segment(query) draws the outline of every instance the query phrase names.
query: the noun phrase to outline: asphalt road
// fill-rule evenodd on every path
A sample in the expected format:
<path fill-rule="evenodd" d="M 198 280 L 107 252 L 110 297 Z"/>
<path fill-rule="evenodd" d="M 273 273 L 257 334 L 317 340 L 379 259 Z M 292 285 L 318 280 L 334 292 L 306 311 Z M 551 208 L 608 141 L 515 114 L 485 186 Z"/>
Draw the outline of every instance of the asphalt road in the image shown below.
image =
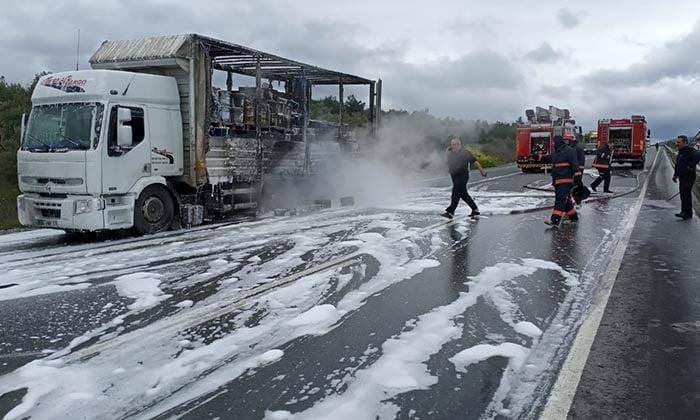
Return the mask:
<path fill-rule="evenodd" d="M 521 174 L 512 166 L 491 170 L 486 180 L 474 175 L 469 187 L 484 216 L 471 221 L 462 205 L 451 224 L 438 217 L 450 197 L 447 177 L 419 182 L 387 200 L 300 217 L 286 217 L 217 225 L 147 237 L 81 241 L 48 231 L 0 236 L 0 414 L 13 418 L 74 418 L 77 413 L 87 418 L 393 418 L 536 418 L 542 411 L 578 331 L 618 247 L 647 174 L 623 168 L 614 172 L 612 190 L 630 193 L 616 198 L 600 195 L 580 207 L 581 223 L 552 230 L 541 222 L 548 216 L 553 194 L 522 186 L 547 187 L 548 174 Z M 624 260 L 617 287 L 643 273 L 656 280 L 658 271 L 645 272 L 644 264 L 657 264 L 670 248 L 649 249 L 648 241 L 665 231 L 657 219 L 672 217 L 668 204 L 659 205 L 658 195 L 671 195 L 657 174 L 668 169 L 659 159 L 643 209 L 626 250 L 644 261 Z M 600 372 L 592 371 L 588 364 L 582 380 L 586 390 L 596 388 Z M 580 386 L 570 415 L 588 417 Z M 654 338 L 663 344 L 669 337 L 659 332 Z M 688 225 L 673 224 L 681 236 Z M 611 340 L 622 340 L 616 331 L 610 331 Z"/>
<path fill-rule="evenodd" d="M 671 181 L 673 171 L 670 161 L 664 157 L 651 177 L 647 195 L 632 234 L 618 275 L 568 418 L 607 418 L 691 419 L 700 416 L 700 278 L 698 242 L 700 229 L 696 219 L 686 222 L 672 216 L 681 210 L 678 198 L 668 201 L 668 197 L 678 191 L 678 186 Z"/>

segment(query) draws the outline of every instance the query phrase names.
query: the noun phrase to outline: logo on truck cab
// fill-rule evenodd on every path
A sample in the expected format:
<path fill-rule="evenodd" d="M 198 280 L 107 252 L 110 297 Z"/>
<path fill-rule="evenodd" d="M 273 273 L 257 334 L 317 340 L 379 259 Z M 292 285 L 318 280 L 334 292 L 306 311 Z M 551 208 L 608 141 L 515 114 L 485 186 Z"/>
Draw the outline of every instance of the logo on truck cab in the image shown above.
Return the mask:
<path fill-rule="evenodd" d="M 45 79 L 41 82 L 41 85 L 67 92 L 71 93 L 76 92 L 85 92 L 84 88 L 87 83 L 87 79 L 73 79 L 71 74 L 63 77 L 58 77 L 50 76 Z"/>
<path fill-rule="evenodd" d="M 153 146 L 152 153 L 159 156 L 152 156 L 151 161 L 155 164 L 174 164 L 174 159 L 173 154 L 165 149 L 159 149 Z M 167 161 L 164 160 L 167 159 Z"/>

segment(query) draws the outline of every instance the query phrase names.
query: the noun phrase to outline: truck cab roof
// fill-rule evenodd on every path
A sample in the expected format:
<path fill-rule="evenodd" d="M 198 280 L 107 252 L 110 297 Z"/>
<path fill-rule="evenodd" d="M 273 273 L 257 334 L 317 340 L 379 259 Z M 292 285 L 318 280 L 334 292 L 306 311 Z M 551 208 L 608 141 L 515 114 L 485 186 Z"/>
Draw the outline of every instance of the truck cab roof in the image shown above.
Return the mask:
<path fill-rule="evenodd" d="M 80 70 L 55 73 L 41 77 L 32 95 L 32 101 L 34 105 L 62 102 L 83 102 L 106 101 L 116 97 L 122 101 L 169 105 L 179 105 L 179 99 L 176 82 L 173 77 L 114 70 Z"/>

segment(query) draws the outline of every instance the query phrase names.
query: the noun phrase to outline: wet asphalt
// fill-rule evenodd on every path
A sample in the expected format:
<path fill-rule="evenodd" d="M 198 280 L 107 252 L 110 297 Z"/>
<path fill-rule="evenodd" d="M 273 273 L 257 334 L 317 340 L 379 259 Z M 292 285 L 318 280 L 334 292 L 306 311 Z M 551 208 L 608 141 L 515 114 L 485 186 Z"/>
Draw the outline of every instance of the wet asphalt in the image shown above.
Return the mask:
<path fill-rule="evenodd" d="M 469 290 L 468 279 L 499 263 L 521 263 L 525 257 L 554 262 L 577 278 L 580 284 L 572 288 L 559 272 L 542 269 L 501 285 L 517 308 L 512 315 L 516 320 L 532 322 L 546 333 L 538 341 L 514 331 L 491 301 L 481 297 L 460 316 L 461 337 L 450 341 L 426 361 L 429 373 L 439 379 L 431 387 L 404 392 L 387 400 L 399 407 L 398 418 L 442 419 L 511 416 L 493 407 L 494 396 L 498 393 L 499 407 L 522 419 L 538 417 L 602 273 L 606 270 L 616 238 L 636 198 L 639 172 L 624 168 L 613 172 L 612 190 L 632 192 L 624 197 L 609 199 L 602 196 L 580 207 L 581 223 L 554 230 L 542 224 L 550 210 L 508 215 L 485 215 L 473 221 L 461 214 L 453 222 L 439 226 L 436 231 L 443 244 L 436 251 L 426 240 L 413 257 L 438 259 L 439 264 L 370 296 L 360 308 L 345 315 L 336 327 L 321 336 L 302 336 L 283 345 L 284 358 L 246 373 L 211 391 L 155 415 L 150 407 L 129 407 L 127 416 L 262 419 L 266 411 L 285 410 L 298 413 L 349 388 L 345 378 L 370 367 L 382 354 L 382 343 L 408 329 L 407 323 L 440 306 L 449 304 Z M 669 163 L 661 158 L 652 173 L 647 196 L 630 241 L 625 258 L 570 413 L 571 418 L 663 418 L 655 415 L 670 414 L 679 419 L 698 412 L 700 290 L 692 282 L 700 276 L 695 267 L 698 220 L 681 222 L 672 217 L 679 203 L 663 201 L 675 191 L 668 180 Z M 0 307 L 0 374 L 5 374 L 34 359 L 45 357 L 43 350 L 57 348 L 120 314 L 126 303 L 107 288 L 90 288 L 3 301 Z M 519 377 L 514 383 L 528 385 L 504 390 L 501 383 L 508 370 L 508 359 L 499 356 L 468 366 L 465 372 L 458 372 L 448 359 L 460 351 L 478 344 L 494 344 L 506 341 L 532 348 L 531 363 L 536 372 Z M 510 166 L 490 170 L 486 181 L 473 174 L 469 188 L 479 203 L 479 192 L 527 193 L 524 185 L 547 186 L 547 174 L 516 174 L 517 169 Z M 46 238 L 1 249 L 8 256 L 15 247 L 49 262 L 73 247 L 104 247 L 108 253 L 111 240 L 74 243 L 65 238 Z M 333 290 L 317 303 L 335 303 L 376 275 L 379 262 L 370 255 L 361 255 L 346 267 L 354 276 L 348 287 Z M 438 214 L 405 211 L 402 215 L 408 223 L 422 228 L 440 221 Z M 207 322 L 200 333 L 205 342 L 227 332 L 224 318 Z M 177 299 L 202 299 L 213 291 L 196 286 L 180 289 Z M 22 391 L 0 396 L 0 416 L 5 414 L 20 401 Z M 168 261 L 184 279 L 196 272 L 196 261 Z M 139 318 L 140 326 L 171 314 L 166 308 L 155 308 Z M 255 253 L 272 259 L 285 248 L 283 240 Z M 308 258 L 310 265 L 339 256 L 317 252 Z M 142 239 L 116 240 L 132 247 L 147 246 Z M 338 238 L 352 237 L 362 226 L 349 226 Z M 449 185 L 448 178 L 425 182 L 432 187 Z M 265 320 L 265 313 L 249 320 L 248 327 Z M 173 240 L 187 240 L 192 234 L 172 233 Z M 198 235 L 218 234 L 205 228 Z M 105 313 L 105 302 L 115 303 Z M 363 264 L 364 270 L 351 270 Z"/>
<path fill-rule="evenodd" d="M 651 177 L 646 198 L 633 232 L 572 406 L 568 417 L 572 419 L 607 418 L 674 419 L 700 419 L 700 228 L 697 217 L 686 222 L 672 215 L 681 210 L 678 197 L 667 201 L 679 188 L 672 181 L 672 167 L 670 161 L 664 157 Z"/>

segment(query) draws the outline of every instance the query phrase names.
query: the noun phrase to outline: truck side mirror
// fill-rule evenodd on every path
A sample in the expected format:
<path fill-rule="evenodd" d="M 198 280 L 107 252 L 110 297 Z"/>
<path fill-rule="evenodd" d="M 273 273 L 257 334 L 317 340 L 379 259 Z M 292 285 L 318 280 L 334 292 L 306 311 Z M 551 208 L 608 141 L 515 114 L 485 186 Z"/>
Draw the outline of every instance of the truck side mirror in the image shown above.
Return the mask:
<path fill-rule="evenodd" d="M 124 123 L 131 123 L 131 110 L 127 108 L 118 108 L 118 114 L 117 141 L 117 145 L 121 147 L 131 147 L 133 143 L 133 130 L 131 126 Z"/>
<path fill-rule="evenodd" d="M 117 145 L 121 147 L 128 147 L 132 146 L 133 142 L 133 134 L 132 127 L 127 125 L 123 125 L 120 123 L 118 127 L 117 136 Z"/>
<path fill-rule="evenodd" d="M 131 122 L 131 110 L 127 108 L 120 108 L 122 107 L 118 108 L 118 119 L 119 125 L 122 125 L 122 123 L 127 122 Z"/>

